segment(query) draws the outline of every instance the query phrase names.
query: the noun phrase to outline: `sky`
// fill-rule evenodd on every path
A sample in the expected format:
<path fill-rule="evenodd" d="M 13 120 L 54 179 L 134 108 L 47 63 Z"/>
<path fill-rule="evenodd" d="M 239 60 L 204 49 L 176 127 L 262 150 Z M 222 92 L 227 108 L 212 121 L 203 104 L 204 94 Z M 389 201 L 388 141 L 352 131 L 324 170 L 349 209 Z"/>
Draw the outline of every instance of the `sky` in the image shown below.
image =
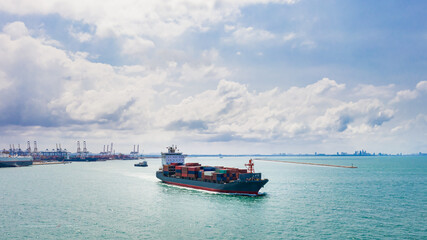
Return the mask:
<path fill-rule="evenodd" d="M 427 1 L 402 1 L 384 0 L 372 1 L 310 0 L 200 0 L 147 1 L 137 0 L 73 0 L 0 0 L 0 148 L 9 148 L 9 144 L 25 146 L 27 141 L 37 141 L 40 149 L 53 149 L 57 143 L 75 153 L 77 141 L 86 141 L 90 152 L 101 152 L 104 145 L 114 143 L 116 152 L 129 153 L 137 143 L 145 153 L 161 153 L 167 145 L 175 144 L 186 154 L 228 154 L 321 153 L 352 152 L 363 149 L 369 152 L 402 153 L 427 152 L 427 26 Z"/>

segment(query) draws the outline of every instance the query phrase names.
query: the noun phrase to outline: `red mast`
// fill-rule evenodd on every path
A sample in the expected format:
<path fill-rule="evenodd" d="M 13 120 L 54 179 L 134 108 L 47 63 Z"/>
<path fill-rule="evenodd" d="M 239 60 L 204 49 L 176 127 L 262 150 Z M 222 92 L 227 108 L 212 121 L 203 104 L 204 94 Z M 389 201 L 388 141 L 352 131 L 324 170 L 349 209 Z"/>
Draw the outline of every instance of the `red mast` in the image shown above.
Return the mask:
<path fill-rule="evenodd" d="M 246 164 L 244 165 L 248 167 L 248 173 L 255 173 L 254 168 L 253 169 L 254 164 L 252 159 L 250 159 L 249 162 L 249 164 Z"/>

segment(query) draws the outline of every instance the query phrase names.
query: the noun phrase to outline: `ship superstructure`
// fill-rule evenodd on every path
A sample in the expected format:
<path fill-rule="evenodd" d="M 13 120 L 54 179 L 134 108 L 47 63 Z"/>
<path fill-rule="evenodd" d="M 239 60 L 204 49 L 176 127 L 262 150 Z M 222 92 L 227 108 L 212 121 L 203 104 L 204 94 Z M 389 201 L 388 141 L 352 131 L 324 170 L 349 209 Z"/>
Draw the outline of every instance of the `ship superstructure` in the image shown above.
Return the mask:
<path fill-rule="evenodd" d="M 162 165 L 169 165 L 173 163 L 184 164 L 184 161 L 186 156 L 184 155 L 178 150 L 176 145 L 171 145 L 173 146 L 167 147 L 168 151 L 169 152 L 164 153 L 164 152 L 161 153 L 162 161 Z"/>

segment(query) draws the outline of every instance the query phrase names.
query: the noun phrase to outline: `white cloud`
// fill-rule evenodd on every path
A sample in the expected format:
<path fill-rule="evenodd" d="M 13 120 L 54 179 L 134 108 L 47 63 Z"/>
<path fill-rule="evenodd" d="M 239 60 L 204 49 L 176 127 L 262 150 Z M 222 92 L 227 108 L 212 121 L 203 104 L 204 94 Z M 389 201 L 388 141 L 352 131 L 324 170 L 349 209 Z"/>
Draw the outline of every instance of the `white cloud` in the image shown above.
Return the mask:
<path fill-rule="evenodd" d="M 427 92 L 427 81 L 421 81 L 415 86 L 417 87 L 413 90 L 402 90 L 397 92 L 395 97 L 392 101 L 392 103 L 403 102 L 401 101 L 408 100 L 412 100 L 417 98 L 425 92 Z"/>
<path fill-rule="evenodd" d="M 0 71 L 0 91 L 3 90 L 4 90 L 10 87 L 13 83 L 12 79 L 11 81 L 10 78 L 2 71 Z"/>
<path fill-rule="evenodd" d="M 96 26 L 96 35 L 100 37 L 113 36 L 140 36 L 157 37 L 171 40 L 188 30 L 193 30 L 205 31 L 213 24 L 232 19 L 240 14 L 240 8 L 248 5 L 273 3 L 282 4 L 292 4 L 296 2 L 292 0 L 279 1 L 273 0 L 214 1 L 177 0 L 164 2 L 165 1 L 143 1 L 123 0 L 119 2 L 115 1 L 93 1 L 77 0 L 73 1 L 55 0 L 46 0 L 42 2 L 38 2 L 29 0 L 4 0 L 0 2 L 0 9 L 8 13 L 24 15 L 31 14 L 58 14 L 62 17 L 70 20 L 79 21 Z"/>
<path fill-rule="evenodd" d="M 118 66 L 91 62 L 85 52 L 68 52 L 50 45 L 43 40 L 29 36 L 12 39 L 9 34 L 16 34 L 8 30 L 0 34 L 0 57 L 0 70 L 0 98 L 1 126 L 2 135 L 41 136 L 48 138 L 61 136 L 74 139 L 83 137 L 104 139 L 114 137 L 124 141 L 144 135 L 143 139 L 163 143 L 178 138 L 186 138 L 194 142 L 250 141 L 255 142 L 283 143 L 290 140 L 305 144 L 326 139 L 339 141 L 372 136 L 387 136 L 400 133 L 399 124 L 395 117 L 399 112 L 395 105 L 389 103 L 397 96 L 403 97 L 406 92 L 397 90 L 395 86 L 378 86 L 368 85 L 351 88 L 330 79 L 324 78 L 312 84 L 282 90 L 277 88 L 267 91 L 253 91 L 246 85 L 228 80 L 219 80 L 231 76 L 230 70 L 217 64 L 222 61 L 217 50 L 211 49 L 203 52 L 198 63 L 187 62 L 183 64 L 173 61 L 167 62 L 164 67 L 154 67 L 140 65 Z M 205 87 L 197 94 L 187 95 L 181 91 L 192 86 L 203 78 L 217 84 L 216 88 Z M 414 90 L 420 94 L 425 90 L 425 82 L 420 82 Z M 374 95 L 379 88 L 384 94 Z M 10 125 L 20 126 L 11 131 Z M 21 25 L 21 33 L 26 31 Z M 171 83 L 181 83 L 181 87 Z M 419 120 L 417 124 L 426 124 Z"/>
<path fill-rule="evenodd" d="M 19 22 L 15 22 L 7 24 L 3 27 L 3 32 L 9 35 L 13 41 L 14 40 L 22 37 L 29 36 L 29 32 L 24 23 L 17 21 Z"/>
<path fill-rule="evenodd" d="M 292 32 L 290 33 L 289 33 L 283 36 L 283 39 L 285 42 L 295 39 L 296 35 L 296 34 Z"/>
<path fill-rule="evenodd" d="M 80 32 L 75 29 L 72 27 L 70 27 L 69 30 L 69 34 L 80 42 L 87 42 L 91 40 L 92 40 L 93 36 L 89 33 L 85 32 Z"/>
<path fill-rule="evenodd" d="M 149 50 L 155 47 L 155 44 L 151 41 L 143 38 L 137 37 L 135 38 L 126 38 L 123 43 L 122 46 L 122 54 L 129 55 L 135 57 L 142 57 L 144 53 L 145 53 Z"/>
<path fill-rule="evenodd" d="M 416 89 L 419 91 L 423 91 L 427 92 L 427 81 L 421 81 L 416 85 Z"/>
<path fill-rule="evenodd" d="M 217 81 L 230 75 L 229 70 L 211 63 L 219 59 L 218 52 L 214 49 L 204 51 L 201 55 L 202 61 L 197 64 L 191 63 L 179 64 L 170 61 L 165 67 L 150 67 L 138 65 L 117 67 L 101 63 L 95 63 L 88 60 L 88 54 L 84 52 L 69 52 L 46 44 L 44 40 L 31 37 L 20 38 L 12 40 L 9 34 L 16 34 L 8 31 L 0 34 L 0 59 L 0 92 L 1 112 L 9 114 L 1 114 L 0 121 L 3 125 L 15 124 L 24 125 L 56 126 L 95 125 L 93 131 L 114 125 L 115 129 L 132 128 L 136 131 L 149 128 L 150 125 L 156 122 L 153 112 L 168 101 L 176 102 L 181 96 L 176 85 L 174 90 L 157 92 L 156 88 L 164 83 L 172 87 L 172 82 Z M 132 49 L 139 47 L 133 45 Z"/>
<path fill-rule="evenodd" d="M 418 97 L 418 92 L 414 90 L 415 91 L 409 90 L 404 90 L 397 92 L 396 97 L 394 100 L 394 102 L 399 102 L 403 100 L 409 100 L 414 99 Z"/>
<path fill-rule="evenodd" d="M 356 85 L 354 93 L 352 95 L 356 96 L 356 98 L 362 97 L 381 98 L 389 99 L 394 97 L 396 93 L 394 84 L 384 85 L 386 86 L 379 86 L 362 84 L 357 86 Z"/>
<path fill-rule="evenodd" d="M 213 80 L 217 81 L 227 77 L 230 73 L 229 72 L 226 68 L 220 67 L 215 67 L 214 65 L 210 65 L 192 66 L 186 63 L 182 67 L 181 75 L 179 79 L 179 80 L 184 81 L 202 81 Z"/>
<path fill-rule="evenodd" d="M 117 121 L 120 128 L 120 122 L 125 122 L 129 112 L 134 111 L 135 116 L 140 116 L 150 104 L 148 104 L 155 92 L 151 86 L 164 82 L 167 75 L 167 70 L 147 70 L 143 68 L 121 67 L 114 67 L 107 64 L 93 63 L 86 59 L 87 53 L 78 52 L 74 53 L 65 51 L 46 44 L 43 40 L 30 37 L 12 39 L 9 34 L 16 34 L 7 28 L 5 32 L 0 34 L 0 57 L 0 65 L 1 80 L 7 88 L 0 89 L 0 100 L 3 104 L 1 110 L 4 114 L 0 118 L 0 122 L 4 125 L 10 124 L 52 126 L 56 125 L 69 126 L 77 123 L 82 124 L 104 124 Z M 139 109 L 132 109 L 136 105 Z"/>
<path fill-rule="evenodd" d="M 230 32 L 236 29 L 236 27 L 231 25 L 225 25 L 224 28 L 225 33 L 226 32 Z"/>
<path fill-rule="evenodd" d="M 252 44 L 264 41 L 273 40 L 276 36 L 272 33 L 268 31 L 261 29 L 256 29 L 252 27 L 237 27 L 231 34 L 230 38 L 226 39 L 226 41 L 232 41 L 233 43 L 242 44 Z"/>
<path fill-rule="evenodd" d="M 368 98 L 353 102 L 337 98 L 337 93 L 345 91 L 345 86 L 329 79 L 325 78 L 315 83 L 302 88 L 294 87 L 281 93 L 277 88 L 266 92 L 250 92 L 246 86 L 238 83 L 222 80 L 218 85 L 216 90 L 209 90 L 186 99 L 176 105 L 167 107 L 160 112 L 158 124 L 169 126 L 175 126 L 174 131 L 179 130 L 179 125 L 183 131 L 188 131 L 191 125 L 192 137 L 203 136 L 208 140 L 217 141 L 246 140 L 251 141 L 255 139 L 259 141 L 277 139 L 286 139 L 294 137 L 302 139 L 314 137 L 333 137 L 347 135 L 355 132 L 360 133 L 361 128 L 365 131 L 374 131 L 393 118 L 394 110 L 390 108 L 384 103 L 377 99 Z"/>

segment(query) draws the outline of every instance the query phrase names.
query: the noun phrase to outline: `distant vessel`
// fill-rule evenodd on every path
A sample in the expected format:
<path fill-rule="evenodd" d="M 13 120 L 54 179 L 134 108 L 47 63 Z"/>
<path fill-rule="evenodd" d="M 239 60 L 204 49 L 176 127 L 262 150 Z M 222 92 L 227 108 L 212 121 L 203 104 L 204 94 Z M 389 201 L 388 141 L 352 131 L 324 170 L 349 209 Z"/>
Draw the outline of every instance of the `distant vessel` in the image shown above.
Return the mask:
<path fill-rule="evenodd" d="M 24 156 L 12 155 L 4 153 L 1 153 L 0 158 L 0 167 L 11 167 L 28 166 L 33 164 L 33 157 L 31 156 Z"/>
<path fill-rule="evenodd" d="M 168 151 L 167 153 L 162 153 L 162 162 L 163 168 L 156 172 L 156 177 L 163 181 L 165 183 L 180 186 L 216 192 L 244 195 L 259 195 L 259 191 L 268 181 L 268 179 L 261 179 L 261 173 L 255 173 L 253 169 L 253 164 L 252 160 L 249 160 L 248 169 L 242 169 L 217 166 L 202 166 L 198 163 L 186 163 L 184 166 L 185 155 L 179 152 L 178 151 L 176 146 L 167 147 Z"/>
<path fill-rule="evenodd" d="M 139 167 L 147 167 L 148 166 L 147 161 L 143 161 L 141 162 L 140 162 L 136 164 L 134 164 L 134 166 Z"/>

